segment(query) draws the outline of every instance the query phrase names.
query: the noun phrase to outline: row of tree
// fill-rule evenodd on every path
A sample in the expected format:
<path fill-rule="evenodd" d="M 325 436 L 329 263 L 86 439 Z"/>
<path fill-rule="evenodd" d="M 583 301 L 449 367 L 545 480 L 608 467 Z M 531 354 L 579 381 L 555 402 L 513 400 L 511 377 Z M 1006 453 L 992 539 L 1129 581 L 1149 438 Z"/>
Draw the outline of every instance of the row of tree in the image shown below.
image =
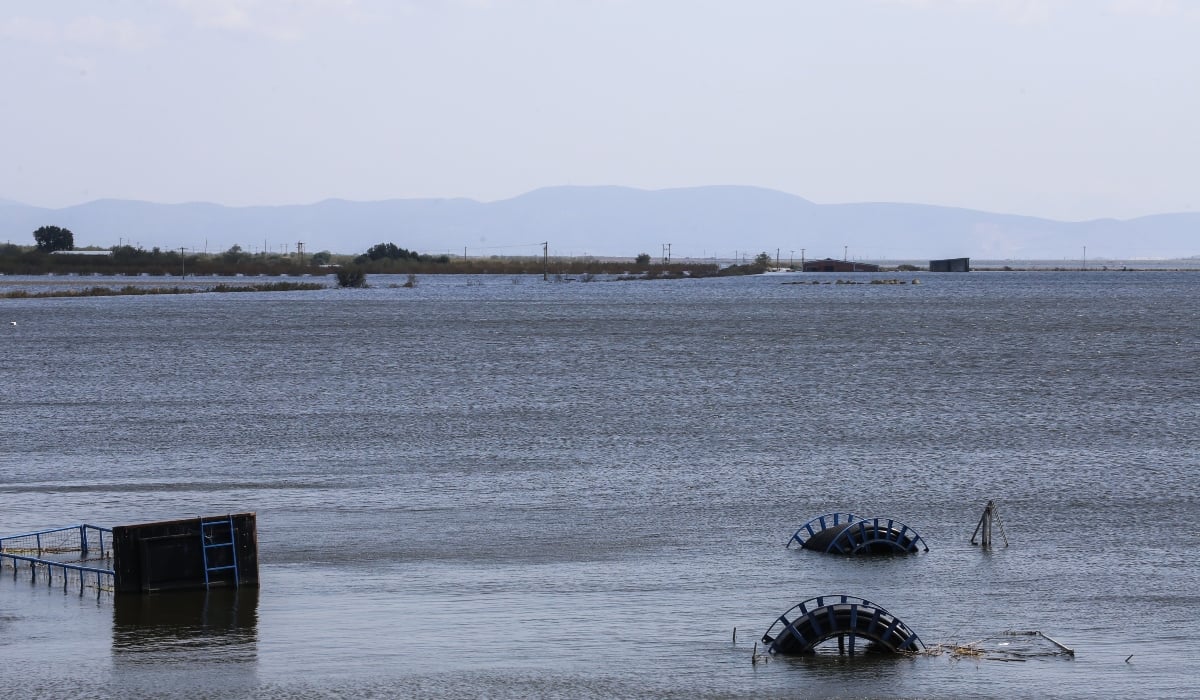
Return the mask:
<path fill-rule="evenodd" d="M 591 259 L 548 259 L 537 256 L 518 258 L 500 257 L 453 260 L 447 255 L 427 255 L 386 242 L 375 244 L 359 256 L 335 256 L 327 250 L 309 256 L 260 253 L 252 254 L 235 245 L 220 253 L 203 254 L 154 248 L 149 251 L 127 245 L 115 247 L 106 255 L 47 255 L 54 252 L 74 250 L 74 235 L 70 230 L 56 226 L 42 226 L 32 233 L 37 247 L 31 250 L 12 245 L 0 246 L 0 272 L 11 274 L 76 273 L 179 275 L 271 274 L 276 275 L 327 274 L 329 266 L 357 269 L 357 273 L 402 274 L 416 273 L 581 275 L 602 273 L 617 274 L 636 271 L 648 276 L 706 276 L 716 274 L 750 274 L 769 267 L 772 258 L 765 252 L 758 255 L 752 265 L 733 266 L 719 270 L 716 265 L 691 263 L 654 264 L 648 252 L 637 255 L 632 266 L 628 261 L 599 261 Z"/>

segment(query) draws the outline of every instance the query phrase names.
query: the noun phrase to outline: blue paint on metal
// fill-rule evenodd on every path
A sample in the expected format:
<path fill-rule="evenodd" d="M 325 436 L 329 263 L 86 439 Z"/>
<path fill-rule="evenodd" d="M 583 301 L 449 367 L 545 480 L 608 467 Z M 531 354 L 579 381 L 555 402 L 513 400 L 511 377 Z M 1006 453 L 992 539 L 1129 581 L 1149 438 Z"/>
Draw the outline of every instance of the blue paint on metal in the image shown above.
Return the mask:
<path fill-rule="evenodd" d="M 5 561 L 12 565 L 14 579 L 17 574 L 18 563 L 28 563 L 32 582 L 36 581 L 39 567 L 45 572 L 47 583 L 52 584 L 56 573 L 62 577 L 65 591 L 71 572 L 78 576 L 81 595 L 89 577 L 94 579 L 97 591 L 112 590 L 115 572 L 111 569 L 87 565 L 88 561 L 105 560 L 104 533 L 111 533 L 110 529 L 88 524 L 80 524 L 0 537 L 0 565 Z M 96 533 L 100 552 L 99 557 L 90 558 L 89 532 Z M 61 556 L 77 555 L 78 561 L 60 561 L 49 557 L 56 555 Z"/>
<path fill-rule="evenodd" d="M 892 518 L 879 517 L 863 518 L 850 513 L 829 513 L 812 519 L 797 529 L 786 546 L 796 543 L 805 548 L 815 548 L 808 545 L 811 540 L 827 530 L 831 532 L 814 544 L 816 549 L 827 553 L 852 554 L 867 552 L 878 552 L 881 547 L 897 552 L 915 553 L 919 550 L 929 551 L 928 545 L 915 529 Z M 841 528 L 837 532 L 830 528 Z"/>
<path fill-rule="evenodd" d="M 924 647 L 920 638 L 897 617 L 876 604 L 854 596 L 840 595 L 812 598 L 794 606 L 779 617 L 761 639 L 771 654 L 810 654 L 824 641 L 835 638 L 839 639 L 839 649 L 847 648 L 842 645 L 846 636 L 850 637 L 848 648 L 853 656 L 857 649 L 856 637 L 861 637 L 888 651 L 918 651 Z M 798 611 L 798 617 L 788 617 Z"/>
<path fill-rule="evenodd" d="M 84 573 L 90 573 L 111 578 L 114 574 L 114 570 L 87 566 L 66 562 L 60 562 L 37 557 L 0 552 L 0 557 L 12 561 L 22 561 L 37 566 L 44 566 L 49 571 L 57 570 L 61 572 L 72 571 Z"/>
<path fill-rule="evenodd" d="M 781 618 L 787 631 L 791 634 L 796 638 L 800 639 L 804 639 L 804 635 L 795 627 L 794 623 L 787 621 L 786 618 Z"/>
<path fill-rule="evenodd" d="M 843 524 L 845 522 L 854 522 L 858 517 L 851 513 L 830 513 L 814 518 L 800 527 L 789 540 L 788 547 L 794 542 L 803 546 L 806 541 L 825 529 Z M 806 529 L 809 537 L 802 536 L 801 532 Z M 828 517 L 831 522 L 825 522 Z"/>
<path fill-rule="evenodd" d="M 239 583 L 236 543 L 236 535 L 233 518 L 231 514 L 223 518 L 210 520 L 200 519 L 200 530 L 204 568 L 205 586 L 210 588 L 212 581 L 211 574 L 220 571 L 233 570 L 233 584 L 236 588 Z M 228 548 L 231 563 L 226 565 L 210 565 L 209 550 L 218 550 Z M 228 540 L 215 540 L 213 528 L 227 527 Z"/>
<path fill-rule="evenodd" d="M 872 618 L 868 628 L 868 632 L 874 634 L 878 627 L 881 611 L 882 613 L 882 608 L 874 608 Z"/>

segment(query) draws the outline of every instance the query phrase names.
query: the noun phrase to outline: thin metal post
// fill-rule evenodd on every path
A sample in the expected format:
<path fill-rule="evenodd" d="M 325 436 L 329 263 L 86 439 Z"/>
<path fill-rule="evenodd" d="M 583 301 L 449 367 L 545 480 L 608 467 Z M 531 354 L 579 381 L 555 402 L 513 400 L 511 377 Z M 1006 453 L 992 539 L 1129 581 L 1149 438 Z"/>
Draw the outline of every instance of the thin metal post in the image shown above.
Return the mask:
<path fill-rule="evenodd" d="M 989 500 L 985 508 L 978 524 L 970 540 L 970 544 L 976 544 L 976 538 L 980 536 L 980 545 L 984 548 L 990 548 L 992 543 L 992 523 L 994 518 L 999 523 L 1002 536 L 1006 547 L 1009 545 L 1003 524 L 999 517 L 998 508 L 994 500 Z"/>

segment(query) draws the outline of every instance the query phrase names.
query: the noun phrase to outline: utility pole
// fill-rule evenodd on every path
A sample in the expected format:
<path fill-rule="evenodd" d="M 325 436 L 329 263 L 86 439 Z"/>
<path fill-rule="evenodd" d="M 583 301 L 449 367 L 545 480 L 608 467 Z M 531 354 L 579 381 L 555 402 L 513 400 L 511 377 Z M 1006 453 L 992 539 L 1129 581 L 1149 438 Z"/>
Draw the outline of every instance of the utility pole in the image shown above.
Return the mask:
<path fill-rule="evenodd" d="M 776 263 L 776 268 L 780 267 L 780 250 L 777 246 Z"/>
<path fill-rule="evenodd" d="M 805 250 L 803 247 L 801 250 L 802 255 L 801 258 L 802 259 L 801 270 L 802 272 L 805 271 Z"/>
<path fill-rule="evenodd" d="M 548 281 L 548 242 L 543 242 L 544 272 L 543 277 L 544 281 Z"/>
<path fill-rule="evenodd" d="M 297 253 L 299 264 L 303 266 L 304 242 L 297 242 Z"/>
<path fill-rule="evenodd" d="M 186 269 L 185 248 L 181 246 L 180 250 L 181 256 L 181 278 L 186 277 Z"/>
<path fill-rule="evenodd" d="M 670 263 L 671 251 L 671 245 L 671 243 L 663 244 L 663 254 L 662 261 L 664 265 Z"/>
<path fill-rule="evenodd" d="M 789 268 L 793 269 L 794 271 L 794 250 L 790 250 L 789 264 Z"/>

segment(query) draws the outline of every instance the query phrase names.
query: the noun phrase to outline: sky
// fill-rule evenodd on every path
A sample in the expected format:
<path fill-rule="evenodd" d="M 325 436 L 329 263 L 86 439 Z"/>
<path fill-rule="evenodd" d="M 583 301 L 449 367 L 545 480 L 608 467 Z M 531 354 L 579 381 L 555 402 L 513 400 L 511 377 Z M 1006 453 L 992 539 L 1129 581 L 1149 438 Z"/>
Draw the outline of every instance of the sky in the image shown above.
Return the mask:
<path fill-rule="evenodd" d="M 0 199 L 56 208 L 108 197 L 168 203 L 203 201 L 233 206 L 305 204 L 336 197 L 356 201 L 459 196 L 490 202 L 557 185 L 619 185 L 647 189 L 744 184 L 780 190 L 820 203 L 881 201 L 932 204 L 1070 220 L 1200 211 L 1200 0 L 460 0 L 2 0 L 0 9 Z"/>

